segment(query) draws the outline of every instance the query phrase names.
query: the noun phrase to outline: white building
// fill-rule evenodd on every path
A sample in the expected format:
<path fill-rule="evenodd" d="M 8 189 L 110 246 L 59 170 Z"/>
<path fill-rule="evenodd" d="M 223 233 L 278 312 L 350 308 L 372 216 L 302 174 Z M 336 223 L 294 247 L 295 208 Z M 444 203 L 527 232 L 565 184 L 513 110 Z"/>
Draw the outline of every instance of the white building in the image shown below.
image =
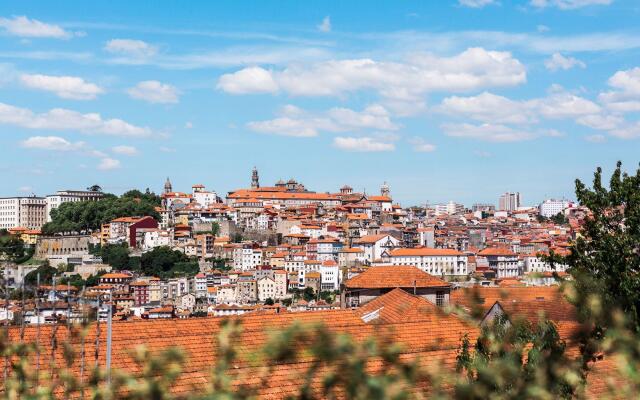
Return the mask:
<path fill-rule="evenodd" d="M 500 279 L 516 277 L 521 275 L 518 259 L 518 256 L 510 251 L 508 248 L 487 248 L 479 252 L 476 258 L 478 265 L 485 264 L 495 272 L 496 278 Z"/>
<path fill-rule="evenodd" d="M 234 268 L 244 271 L 255 269 L 258 266 L 262 265 L 262 250 L 258 248 L 254 248 L 250 246 L 242 246 L 234 249 L 233 255 L 234 261 Z"/>
<path fill-rule="evenodd" d="M 259 302 L 265 302 L 268 298 L 276 300 L 277 296 L 277 290 L 276 286 L 277 286 L 275 281 L 269 277 L 264 277 L 257 280 L 257 294 Z"/>
<path fill-rule="evenodd" d="M 327 260 L 322 263 L 320 267 L 321 283 L 320 287 L 321 291 L 334 291 L 339 290 L 341 281 L 340 274 L 340 270 L 338 265 L 335 261 L 331 260 Z"/>
<path fill-rule="evenodd" d="M 216 192 L 206 191 L 204 185 L 197 184 L 192 186 L 192 198 L 195 202 L 199 204 L 204 208 L 210 207 L 208 206 L 217 202 L 217 196 Z"/>
<path fill-rule="evenodd" d="M 554 216 L 560 213 L 564 213 L 564 211 L 572 206 L 572 203 L 567 200 L 563 200 L 547 199 L 540 204 L 538 208 L 539 210 L 539 214 L 544 217 L 549 218 Z"/>
<path fill-rule="evenodd" d="M 385 234 L 381 234 L 379 235 L 370 235 L 364 236 L 354 241 L 353 246 L 362 249 L 364 253 L 364 261 L 371 263 L 376 260 L 380 260 L 383 253 L 399 246 L 400 241 L 391 235 Z"/>
<path fill-rule="evenodd" d="M 46 221 L 46 201 L 43 197 L 30 196 L 28 197 L 20 197 L 0 198 L 0 229 L 6 229 L 18 227 L 24 227 L 28 229 L 40 229 Z"/>
<path fill-rule="evenodd" d="M 400 248 L 392 250 L 383 256 L 384 260 L 394 265 L 414 266 L 427 273 L 437 276 L 466 276 L 468 273 L 468 257 L 459 251 L 451 249 L 417 248 Z"/>
<path fill-rule="evenodd" d="M 551 264 L 544 260 L 542 256 L 535 255 L 531 254 L 523 257 L 524 265 L 524 271 L 528 273 L 534 272 L 532 273 L 559 272 L 565 272 L 568 266 L 564 264 L 554 264 L 554 268 L 552 268 Z"/>
<path fill-rule="evenodd" d="M 57 191 L 56 194 L 46 196 L 46 221 L 50 223 L 51 219 L 50 214 L 51 210 L 58 208 L 61 204 L 69 202 L 92 201 L 96 201 L 104 197 L 104 193 L 96 191 L 65 190 Z"/>
<path fill-rule="evenodd" d="M 454 215 L 464 213 L 464 205 L 451 201 L 447 203 L 435 205 L 434 211 L 436 216 L 444 215 L 446 214 L 450 215 Z"/>

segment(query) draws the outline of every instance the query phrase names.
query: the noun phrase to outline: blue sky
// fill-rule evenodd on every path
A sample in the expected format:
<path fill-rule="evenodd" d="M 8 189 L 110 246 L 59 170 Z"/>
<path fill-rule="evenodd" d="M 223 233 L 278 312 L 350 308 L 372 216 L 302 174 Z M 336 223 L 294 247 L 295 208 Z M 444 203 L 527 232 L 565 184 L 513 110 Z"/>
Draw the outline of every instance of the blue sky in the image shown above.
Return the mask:
<path fill-rule="evenodd" d="M 640 156 L 640 2 L 629 0 L 566 0 L 494 1 L 490 0 L 302 2 L 290 1 L 180 2 L 176 1 L 42 2 L 20 0 L 0 2 L 0 195 L 44 194 L 67 188 L 83 188 L 95 183 L 116 194 L 131 188 L 159 190 L 169 175 L 176 190 L 187 190 L 196 182 L 222 193 L 248 185 L 252 166 L 258 166 L 263 186 L 293 176 L 314 191 L 334 191 L 345 183 L 373 193 L 387 180 L 395 199 L 405 205 L 442 202 L 495 202 L 504 191 L 520 191 L 526 204 L 534 204 L 548 197 L 572 197 L 575 177 L 589 180 L 597 165 L 609 172 L 618 160 L 635 170 Z"/>

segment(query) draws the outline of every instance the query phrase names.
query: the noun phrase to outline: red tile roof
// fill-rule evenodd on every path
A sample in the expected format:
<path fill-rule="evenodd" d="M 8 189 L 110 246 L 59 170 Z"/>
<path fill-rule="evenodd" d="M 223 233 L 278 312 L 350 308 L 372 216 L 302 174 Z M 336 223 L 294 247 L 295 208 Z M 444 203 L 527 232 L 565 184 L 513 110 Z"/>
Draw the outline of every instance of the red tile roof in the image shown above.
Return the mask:
<path fill-rule="evenodd" d="M 346 288 L 410 288 L 414 286 L 418 288 L 433 287 L 450 287 L 450 284 L 425 272 L 413 266 L 375 266 L 352 278 L 345 282 Z"/>

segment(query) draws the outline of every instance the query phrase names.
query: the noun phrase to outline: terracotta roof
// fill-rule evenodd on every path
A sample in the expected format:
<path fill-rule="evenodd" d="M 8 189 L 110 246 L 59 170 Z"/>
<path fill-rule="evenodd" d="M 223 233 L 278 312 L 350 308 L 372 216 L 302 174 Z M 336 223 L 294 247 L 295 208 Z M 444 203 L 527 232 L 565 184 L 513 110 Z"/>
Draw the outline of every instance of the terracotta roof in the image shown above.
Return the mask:
<path fill-rule="evenodd" d="M 413 266 L 375 266 L 352 278 L 345 282 L 346 288 L 410 288 L 414 286 L 418 288 L 431 287 L 450 287 L 450 284 L 425 272 Z"/>
<path fill-rule="evenodd" d="M 501 247 L 490 247 L 484 249 L 477 254 L 479 256 L 516 256 L 516 254 L 515 254 L 507 248 Z"/>
<path fill-rule="evenodd" d="M 389 236 L 391 236 L 387 234 L 381 234 L 377 235 L 367 235 L 355 240 L 355 243 L 362 244 L 372 244 Z"/>

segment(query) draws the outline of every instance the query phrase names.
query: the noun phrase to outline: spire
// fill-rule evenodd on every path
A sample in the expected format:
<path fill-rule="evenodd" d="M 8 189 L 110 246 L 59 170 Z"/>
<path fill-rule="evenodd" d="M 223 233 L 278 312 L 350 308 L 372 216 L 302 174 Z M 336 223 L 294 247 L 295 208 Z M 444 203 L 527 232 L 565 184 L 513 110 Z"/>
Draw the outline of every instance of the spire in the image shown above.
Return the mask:
<path fill-rule="evenodd" d="M 390 197 L 390 189 L 386 181 L 385 181 L 381 187 L 380 191 L 382 196 Z"/>
<path fill-rule="evenodd" d="M 254 189 L 256 189 L 260 187 L 259 181 L 259 177 L 257 167 L 256 169 L 255 165 L 252 171 L 251 188 Z"/>
<path fill-rule="evenodd" d="M 169 177 L 168 176 L 164 185 L 164 193 L 168 193 L 172 192 L 172 185 L 169 179 Z"/>

